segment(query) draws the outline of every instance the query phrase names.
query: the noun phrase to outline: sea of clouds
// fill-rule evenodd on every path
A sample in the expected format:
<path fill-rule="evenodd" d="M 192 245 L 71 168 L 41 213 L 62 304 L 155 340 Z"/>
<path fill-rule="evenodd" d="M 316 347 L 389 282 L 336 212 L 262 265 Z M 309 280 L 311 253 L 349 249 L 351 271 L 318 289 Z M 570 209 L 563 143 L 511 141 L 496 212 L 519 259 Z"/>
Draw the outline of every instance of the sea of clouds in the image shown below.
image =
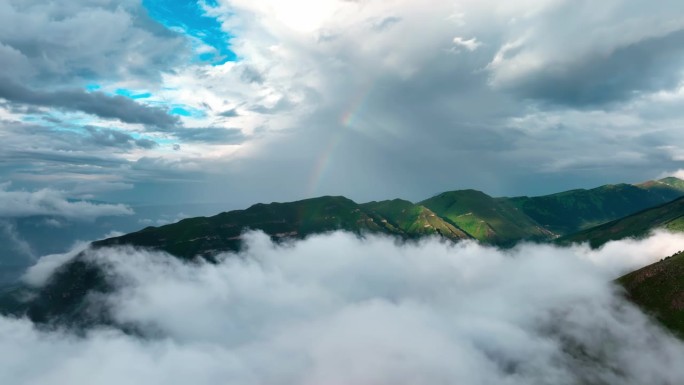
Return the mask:
<path fill-rule="evenodd" d="M 684 383 L 684 345 L 623 299 L 623 293 L 612 281 L 616 277 L 684 249 L 684 236 L 661 232 L 646 239 L 613 242 L 596 251 L 584 246 L 562 247 L 526 244 L 505 251 L 468 241 L 454 244 L 433 239 L 404 244 L 388 237 L 359 237 L 344 233 L 330 233 L 282 245 L 273 244 L 264 233 L 246 233 L 246 251 L 225 255 L 221 263 L 186 263 L 162 253 L 126 247 L 86 251 L 89 259 L 105 268 L 121 289 L 103 299 L 119 323 L 137 325 L 142 335 L 130 335 L 112 328 L 97 328 L 79 336 L 65 330 L 41 330 L 24 318 L 0 317 L 0 384 L 83 384 L 241 384 L 327 384 L 680 384 Z M 41 259 L 24 277 L 32 285 L 42 285 L 58 266 L 77 253 Z"/>

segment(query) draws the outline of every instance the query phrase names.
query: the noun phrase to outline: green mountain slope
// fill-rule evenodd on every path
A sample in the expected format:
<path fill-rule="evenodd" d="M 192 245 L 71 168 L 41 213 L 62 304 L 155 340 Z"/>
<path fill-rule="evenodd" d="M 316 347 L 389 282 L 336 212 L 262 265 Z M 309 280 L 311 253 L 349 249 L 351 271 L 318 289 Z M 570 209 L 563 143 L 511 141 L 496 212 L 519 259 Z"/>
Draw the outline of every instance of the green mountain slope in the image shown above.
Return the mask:
<path fill-rule="evenodd" d="M 337 230 L 343 230 L 359 234 L 366 233 L 380 233 L 398 236 L 404 238 L 413 238 L 425 235 L 439 235 L 454 240 L 470 238 L 466 233 L 441 219 L 425 208 L 403 200 L 375 202 L 360 205 L 346 198 L 328 196 L 286 203 L 256 204 L 245 210 L 238 210 L 222 213 L 212 217 L 202 217 L 185 219 L 173 224 L 159 227 L 149 227 L 137 232 L 118 237 L 96 242 L 94 246 L 105 246 L 128 244 L 159 249 L 183 258 L 191 258 L 197 255 L 209 256 L 222 251 L 237 251 L 241 243 L 240 235 L 247 229 L 262 230 L 276 240 L 288 238 L 303 238 L 309 235 Z"/>
<path fill-rule="evenodd" d="M 635 214 L 561 238 L 558 240 L 560 243 L 589 242 L 592 247 L 597 247 L 611 240 L 617 240 L 630 237 L 641 237 L 646 235 L 658 228 L 668 229 L 674 231 L 684 231 L 684 198 L 679 198 L 674 201 L 652 208 L 644 210 Z"/>
<path fill-rule="evenodd" d="M 629 299 L 654 316 L 666 326 L 680 336 L 684 338 L 684 251 L 621 277 L 618 281 L 626 290 Z"/>
<path fill-rule="evenodd" d="M 363 209 L 382 218 L 381 222 L 385 223 L 398 231 L 396 232 L 410 238 L 418 237 L 426 235 L 441 235 L 449 239 L 465 239 L 471 237 L 459 228 L 449 223 L 424 206 L 417 205 L 405 200 L 397 199 L 392 200 L 366 203 L 361 205 Z"/>
<path fill-rule="evenodd" d="M 665 200 L 672 200 L 678 197 L 682 196 L 682 192 L 684 192 L 684 181 L 675 177 L 668 177 L 657 180 L 649 181 L 636 185 L 636 186 L 653 192 L 661 195 Z"/>
<path fill-rule="evenodd" d="M 684 194 L 678 187 L 684 185 L 684 181 L 671 178 L 667 180 L 649 182 L 642 187 L 627 185 L 604 186 L 591 190 L 576 190 L 542 197 L 494 198 L 475 190 L 454 191 L 441 194 L 417 204 L 399 199 L 358 204 L 344 197 L 322 197 L 286 203 L 257 204 L 247 209 L 228 212 L 211 217 L 189 218 L 173 224 L 156 228 L 152 227 L 120 237 L 97 242 L 97 246 L 125 244 L 157 248 L 184 258 L 215 253 L 227 250 L 237 250 L 240 246 L 240 234 L 246 229 L 260 229 L 276 239 L 289 238 L 302 238 L 308 235 L 335 230 L 342 230 L 358 233 L 383 233 L 408 238 L 437 234 L 450 239 L 462 239 L 472 237 L 492 244 L 509 245 L 523 239 L 546 240 L 583 228 L 590 224 L 602 223 L 666 201 L 671 197 Z"/>
<path fill-rule="evenodd" d="M 508 200 L 535 221 L 554 233 L 561 235 L 569 234 L 620 218 L 657 205 L 669 202 L 684 195 L 684 182 L 676 178 L 666 178 L 656 181 L 651 181 L 637 185 L 624 184 L 608 185 L 588 190 L 581 189 L 568 191 L 545 196 L 533 197 L 516 197 Z"/>
<path fill-rule="evenodd" d="M 462 190 L 443 193 L 419 203 L 464 230 L 476 239 L 489 243 L 504 245 L 510 244 L 523 239 L 530 239 L 543 240 L 553 238 L 554 234 L 541 226 L 506 199 L 496 199 L 482 192 L 474 190 Z"/>

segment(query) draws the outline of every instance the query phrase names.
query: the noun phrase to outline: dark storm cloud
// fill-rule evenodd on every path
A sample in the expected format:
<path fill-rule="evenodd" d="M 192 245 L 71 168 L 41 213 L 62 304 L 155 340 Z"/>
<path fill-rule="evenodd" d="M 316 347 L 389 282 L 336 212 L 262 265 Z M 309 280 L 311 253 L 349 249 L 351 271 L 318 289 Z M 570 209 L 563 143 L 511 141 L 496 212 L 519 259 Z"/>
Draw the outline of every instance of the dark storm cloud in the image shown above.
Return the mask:
<path fill-rule="evenodd" d="M 684 28 L 662 36 L 644 39 L 616 49 L 608 54 L 597 53 L 568 64 L 552 63 L 540 70 L 535 72 L 511 85 L 510 89 L 521 96 L 565 105 L 590 107 L 629 99 L 640 94 L 663 90 L 669 90 L 677 88 L 681 79 L 680 71 L 684 63 Z"/>
<path fill-rule="evenodd" d="M 141 124 L 158 128 L 169 128 L 179 123 L 178 117 L 169 115 L 165 109 L 143 105 L 123 96 L 110 96 L 101 92 L 88 92 L 84 90 L 78 89 L 47 91 L 36 91 L 22 86 L 8 79 L 3 79 L 0 83 L 0 97 L 12 102 L 43 107 L 55 108 L 67 111 L 77 111 L 95 115 L 107 119 L 115 119 L 126 123 Z"/>

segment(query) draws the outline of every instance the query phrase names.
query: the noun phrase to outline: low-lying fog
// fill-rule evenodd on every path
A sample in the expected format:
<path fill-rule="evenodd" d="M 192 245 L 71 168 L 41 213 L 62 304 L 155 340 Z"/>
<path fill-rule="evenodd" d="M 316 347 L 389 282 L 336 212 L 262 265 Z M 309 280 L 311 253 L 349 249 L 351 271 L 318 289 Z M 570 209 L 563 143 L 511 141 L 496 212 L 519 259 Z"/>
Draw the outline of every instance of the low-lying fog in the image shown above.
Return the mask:
<path fill-rule="evenodd" d="M 149 333 L 145 338 L 106 328 L 89 331 L 83 338 L 64 331 L 39 331 L 28 320 L 0 317 L 0 384 L 148 384 L 327 384 L 684 384 L 684 345 L 623 299 L 612 279 L 684 248 L 684 236 L 660 232 L 645 240 L 612 242 L 596 252 L 584 246 L 567 248 L 528 244 L 504 251 L 465 241 L 455 245 L 432 239 L 405 245 L 384 237 L 357 238 L 344 232 L 322 235 L 284 245 L 274 245 L 263 233 L 247 233 L 247 250 L 237 255 L 227 255 L 221 264 L 188 264 L 161 253 L 125 248 L 90 251 L 88 257 L 100 264 L 125 288 L 105 298 L 119 322 L 134 323 Z M 39 286 L 70 255 L 45 257 L 25 275 L 26 281 Z"/>

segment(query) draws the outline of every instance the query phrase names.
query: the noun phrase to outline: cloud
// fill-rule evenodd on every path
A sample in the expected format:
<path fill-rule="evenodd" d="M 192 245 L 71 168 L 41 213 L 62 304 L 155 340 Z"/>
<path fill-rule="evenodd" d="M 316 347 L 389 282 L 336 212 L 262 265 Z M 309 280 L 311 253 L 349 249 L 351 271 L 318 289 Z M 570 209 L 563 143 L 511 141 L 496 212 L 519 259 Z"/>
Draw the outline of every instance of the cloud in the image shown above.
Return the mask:
<path fill-rule="evenodd" d="M 259 134 L 245 141 L 246 150 L 238 154 L 240 166 L 225 165 L 229 186 L 244 185 L 254 170 L 269 176 L 248 194 L 254 200 L 293 199 L 322 194 L 344 194 L 363 201 L 396 196 L 400 190 L 403 198 L 418 200 L 439 191 L 458 188 L 478 188 L 495 195 L 544 194 L 573 188 L 650 179 L 678 162 L 667 158 L 654 142 L 675 142 L 683 138 L 675 123 L 683 117 L 673 107 L 660 114 L 646 112 L 662 102 L 651 99 L 656 93 L 672 91 L 680 83 L 678 33 L 681 23 L 681 5 L 668 1 L 653 7 L 646 3 L 611 2 L 595 12 L 595 3 L 528 1 L 503 6 L 491 1 L 460 3 L 434 1 L 428 9 L 413 0 L 366 4 L 327 0 L 311 12 L 295 12 L 306 8 L 306 1 L 288 5 L 288 10 L 274 2 L 222 1 L 217 12 L 234 34 L 233 47 L 241 58 L 241 66 L 229 66 L 222 71 L 202 72 L 201 85 L 193 94 L 209 89 L 232 100 L 253 100 L 240 110 L 246 114 L 231 122 L 247 131 L 260 129 Z M 258 70 L 261 82 L 247 86 L 234 74 L 247 66 Z M 389 15 L 402 21 L 380 31 L 372 27 Z M 253 97 L 268 94 L 271 107 L 279 100 L 289 102 L 272 113 L 267 104 Z M 466 52 L 465 41 L 472 50 L 466 55 L 449 55 L 455 48 Z M 265 191 L 274 191 L 268 181 L 288 195 L 270 195 Z M 310 183 L 316 188 L 295 190 Z M 318 182 L 309 182 L 319 172 Z M 453 164 L 469 165 L 454 169 Z"/>
<path fill-rule="evenodd" d="M 230 36 L 215 19 L 207 15 L 205 9 L 210 10 L 212 5 L 208 2 L 163 2 L 148 0 L 143 3 L 150 15 L 172 30 L 182 30 L 184 34 L 193 38 L 196 52 L 199 60 L 217 65 L 230 60 L 236 60 L 235 54 L 230 51 L 229 42 Z"/>
<path fill-rule="evenodd" d="M 125 141 L 105 132 L 100 146 L 69 140 L 55 130 L 38 137 L 0 130 L 4 175 L 13 180 L 49 175 L 113 178 L 134 188 L 105 198 L 154 202 L 162 195 L 171 202 L 202 196 L 207 201 L 225 201 L 228 187 L 235 208 L 258 201 L 291 200 L 325 194 L 345 195 L 361 202 L 398 196 L 415 201 L 445 190 L 474 187 L 493 195 L 535 195 L 610 183 L 642 181 L 682 166 L 682 152 L 671 145 L 682 141 L 681 37 L 683 8 L 680 2 L 613 1 L 597 6 L 595 2 L 526 0 L 503 4 L 489 0 L 473 2 L 431 1 L 429 8 L 414 0 L 363 2 L 334 0 L 282 2 L 274 1 L 222 0 L 206 4 L 205 15 L 219 21 L 240 61 L 213 65 L 190 60 L 180 47 L 189 40 L 148 19 L 138 2 L 77 1 L 61 8 L 34 1 L 5 3 L 1 17 L 12 16 L 31 27 L 24 38 L 9 28 L 0 31 L 0 52 L 21 86 L 43 94 L 84 87 L 94 81 L 106 90 L 127 89 L 149 92 L 148 105 L 180 106 L 199 113 L 177 118 L 184 122 L 162 132 L 147 132 L 145 139 L 159 143 Z M 0 115 L 14 124 L 44 118 L 47 107 L 7 104 Z M 89 125 L 134 133 L 139 129 L 110 119 L 85 122 Z M 108 22 L 100 45 L 97 18 L 88 16 L 99 15 Z M 84 118 L 52 110 L 49 115 L 66 121 Z M 86 39 L 85 50 L 74 48 L 79 39 Z M 61 44 L 50 38 L 54 36 L 70 36 Z M 82 32 L 72 33 L 77 22 L 83 24 Z"/>
<path fill-rule="evenodd" d="M 373 23 L 373 29 L 377 31 L 381 31 L 387 29 L 400 22 L 401 22 L 401 18 L 389 16 L 381 19 Z"/>
<path fill-rule="evenodd" d="M 661 233 L 646 244 L 613 242 L 611 248 L 592 251 L 585 246 L 569 248 L 526 244 L 505 252 L 468 241 L 453 245 L 433 240 L 404 244 L 380 236 L 361 239 L 346 233 L 322 235 L 284 245 L 274 245 L 264 233 L 247 234 L 247 250 L 238 255 L 227 255 L 219 264 L 185 263 L 161 253 L 128 248 L 89 250 L 87 259 L 106 268 L 109 276 L 122 285 L 117 293 L 98 300 L 108 303 L 118 321 L 139 327 L 147 339 L 109 329 L 93 329 L 80 338 L 58 330 L 40 331 L 24 319 L 0 318 L 0 381 L 19 385 L 32 383 L 169 384 L 227 382 L 245 384 L 376 384 L 455 383 L 478 384 L 631 384 L 672 384 L 684 381 L 684 370 L 672 363 L 684 360 L 684 345 L 624 300 L 620 291 L 610 280 L 629 269 L 663 257 L 653 246 L 656 242 L 674 249 L 684 246 L 684 237 L 664 238 Z M 627 259 L 612 258 L 619 250 Z"/>
<path fill-rule="evenodd" d="M 61 6 L 54 5 L 35 0 L 9 0 L 0 5 L 0 62 L 10 64 L 4 68 L 4 76 L 31 86 L 61 85 L 107 79 L 111 81 L 122 80 L 149 84 L 159 82 L 162 72 L 170 70 L 189 56 L 189 48 L 187 42 L 182 36 L 151 20 L 139 0 L 77 0 Z"/>
<path fill-rule="evenodd" d="M 36 191 L 11 191 L 8 184 L 0 185 L 0 218 L 18 218 L 32 216 L 53 216 L 88 221 L 105 216 L 133 215 L 133 211 L 128 207 L 122 204 L 109 204 L 70 200 L 63 192 L 47 189 L 43 189 Z"/>
<path fill-rule="evenodd" d="M 240 129 L 232 128 L 210 127 L 185 127 L 185 128 L 174 130 L 174 136 L 186 142 L 198 142 L 219 144 L 217 143 L 225 144 L 229 143 L 238 144 L 244 141 L 245 137 Z"/>
<path fill-rule="evenodd" d="M 37 91 L 29 89 L 9 80 L 0 81 L 0 97 L 12 102 L 44 107 L 49 107 L 71 111 L 78 111 L 94 115 L 106 119 L 115 119 L 125 123 L 140 124 L 157 128 L 169 128 L 179 124 L 179 119 L 171 115 L 163 108 L 148 106 L 119 95 L 110 96 L 100 92 L 90 92 L 80 89 L 49 91 Z"/>
<path fill-rule="evenodd" d="M 4 141 L 0 145 L 9 160 L 13 157 L 20 158 L 16 153 L 27 152 L 41 152 L 45 154 L 52 153 L 56 155 L 61 153 L 64 158 L 82 156 L 86 154 L 103 158 L 103 150 L 108 150 L 110 160 L 116 153 L 127 152 L 134 149 L 152 149 L 158 145 L 153 141 L 134 131 L 127 131 L 123 129 L 88 125 L 77 125 L 68 123 L 46 124 L 48 125 L 12 122 L 4 122 Z"/>
<path fill-rule="evenodd" d="M 456 46 L 462 47 L 466 49 L 471 52 L 477 49 L 481 44 L 482 43 L 478 42 L 476 38 L 466 39 L 462 37 L 454 37 L 453 42 Z"/>
<path fill-rule="evenodd" d="M 559 1 L 555 2 L 539 2 L 531 13 L 516 15 L 502 31 L 503 43 L 488 67 L 492 74 L 491 84 L 512 91 L 517 95 L 555 104 L 593 108 L 609 103 L 623 102 L 648 93 L 676 88 L 681 81 L 680 69 L 684 62 L 682 39 L 684 24 L 679 16 L 684 10 L 680 3 L 672 1 L 661 2 L 656 6 L 644 1 L 616 1 L 598 8 L 590 1 Z"/>
<path fill-rule="evenodd" d="M 676 88 L 679 84 L 681 77 L 678 71 L 684 63 L 684 29 L 662 35 L 623 45 L 610 52 L 596 52 L 580 60 L 563 63 L 550 63 L 526 74 L 507 81 L 503 86 L 512 90 L 521 96 L 556 103 L 581 106 L 593 106 L 630 99 L 640 94 Z"/>
<path fill-rule="evenodd" d="M 236 108 L 233 108 L 220 112 L 218 115 L 222 117 L 226 117 L 228 118 L 235 117 L 239 116 L 239 114 L 236 110 Z"/>
<path fill-rule="evenodd" d="M 36 256 L 30 244 L 22 238 L 17 229 L 15 224 L 9 221 L 0 219 L 0 229 L 10 249 L 16 252 L 22 257 L 26 257 L 28 262 L 32 263 L 36 261 Z M 13 262 L 8 254 L 3 253 L 2 258 L 4 263 Z M 1 267 L 3 263 L 0 263 Z"/>
<path fill-rule="evenodd" d="M 89 142 L 98 146 L 107 147 L 112 147 L 129 148 L 138 147 L 146 149 L 150 149 L 156 147 L 158 144 L 153 140 L 142 138 L 137 139 L 127 133 L 113 129 L 112 129 L 87 126 L 83 128 L 90 134 Z"/>
<path fill-rule="evenodd" d="M 40 287 L 46 284 L 51 277 L 52 277 L 56 270 L 71 260 L 88 247 L 89 243 L 85 242 L 77 242 L 69 251 L 65 253 L 46 255 L 41 257 L 38 263 L 28 268 L 22 277 L 22 281 L 32 287 Z"/>
<path fill-rule="evenodd" d="M 612 274 L 614 276 L 620 276 L 626 273 L 655 262 L 666 256 L 670 256 L 684 249 L 684 236 L 680 233 L 674 233 L 662 230 L 657 230 L 648 237 L 643 239 L 626 239 L 618 241 L 611 241 L 601 247 L 598 251 L 584 247 L 578 247 L 574 248 L 579 256 L 584 259 Z"/>

